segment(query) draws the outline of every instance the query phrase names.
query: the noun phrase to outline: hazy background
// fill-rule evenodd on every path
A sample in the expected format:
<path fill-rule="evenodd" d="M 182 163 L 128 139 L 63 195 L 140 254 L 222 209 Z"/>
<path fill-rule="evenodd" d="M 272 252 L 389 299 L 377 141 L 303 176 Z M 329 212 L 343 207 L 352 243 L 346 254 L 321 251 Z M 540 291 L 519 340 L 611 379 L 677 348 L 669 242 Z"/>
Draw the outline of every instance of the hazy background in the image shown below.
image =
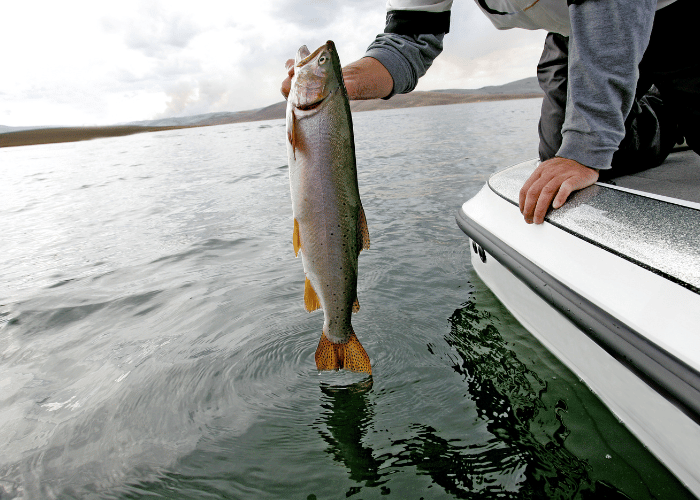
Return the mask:
<path fill-rule="evenodd" d="M 3 48 L 2 77 L 0 81 L 0 125 L 19 126 L 58 125 L 99 125 L 225 111 L 237 111 L 267 106 L 282 99 L 278 89 L 285 73 L 284 64 L 302 43 L 313 49 L 330 39 L 336 42 L 344 65 L 363 56 L 366 47 L 384 27 L 385 9 L 383 0 L 261 0 L 250 2 L 127 0 L 112 4 L 76 0 L 57 3 L 42 0 L 29 3 L 7 2 L 0 17 L 0 44 Z M 453 88 L 478 88 L 534 76 L 545 33 L 520 30 L 497 31 L 471 0 L 455 0 L 450 34 L 445 38 L 445 50 L 418 86 L 418 90 Z"/>

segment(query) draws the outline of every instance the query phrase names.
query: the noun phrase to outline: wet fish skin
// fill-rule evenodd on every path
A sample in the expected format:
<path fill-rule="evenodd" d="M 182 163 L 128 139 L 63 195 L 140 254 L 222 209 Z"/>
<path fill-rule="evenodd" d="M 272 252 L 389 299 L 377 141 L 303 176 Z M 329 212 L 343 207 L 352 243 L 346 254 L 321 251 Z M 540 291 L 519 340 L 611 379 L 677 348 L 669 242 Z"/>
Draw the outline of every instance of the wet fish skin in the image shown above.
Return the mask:
<path fill-rule="evenodd" d="M 359 309 L 357 298 L 358 255 L 362 249 L 369 248 L 369 233 L 359 194 L 350 108 L 337 52 L 331 40 L 312 53 L 303 45 L 297 53 L 287 108 L 287 144 L 294 225 L 293 240 L 295 255 L 300 251 L 306 277 L 304 299 L 308 312 L 322 307 L 324 314 L 323 332 L 315 356 L 317 368 L 322 370 L 344 368 L 353 371 L 371 373 L 370 359 L 354 333 L 351 323 L 351 314 Z"/>

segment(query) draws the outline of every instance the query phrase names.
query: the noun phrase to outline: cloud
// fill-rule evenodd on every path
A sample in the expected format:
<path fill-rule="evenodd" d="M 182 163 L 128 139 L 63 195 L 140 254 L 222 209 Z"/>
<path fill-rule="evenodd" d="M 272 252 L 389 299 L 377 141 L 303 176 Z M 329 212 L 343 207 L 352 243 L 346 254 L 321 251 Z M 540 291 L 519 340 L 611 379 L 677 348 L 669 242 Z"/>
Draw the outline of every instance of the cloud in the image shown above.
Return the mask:
<path fill-rule="evenodd" d="M 107 32 L 120 34 L 128 48 L 139 51 L 149 57 L 162 57 L 173 49 L 181 49 L 186 47 L 192 39 L 203 32 L 205 28 L 199 25 L 188 14 L 169 8 L 156 0 L 152 0 L 142 5 L 131 15 L 121 18 L 103 17 L 102 25 Z"/>
<path fill-rule="evenodd" d="M 483 86 L 501 84 L 536 75 L 536 66 L 539 59 L 546 34 L 544 31 L 531 31 L 519 29 L 497 30 L 478 8 L 474 2 L 455 2 L 452 11 L 450 33 L 445 36 L 443 54 L 438 57 L 426 75 L 420 81 L 417 89 L 424 90 L 451 88 L 478 88 Z"/>
<path fill-rule="evenodd" d="M 303 29 L 322 30 L 338 22 L 339 19 L 345 18 L 358 19 L 364 13 L 375 11 L 383 11 L 383 4 L 374 0 L 356 0 L 349 2 L 342 0 L 282 0 L 277 3 L 272 15 L 278 18 L 283 19 L 290 24 Z"/>
<path fill-rule="evenodd" d="M 230 89 L 225 81 L 213 79 L 201 81 L 181 81 L 174 85 L 166 92 L 167 98 L 165 110 L 155 117 L 159 118 L 204 114 L 211 112 L 226 110 L 230 104 L 229 93 Z"/>
<path fill-rule="evenodd" d="M 419 83 L 417 90 L 430 90 L 455 88 L 470 89 L 479 88 L 490 85 L 502 84 L 521 79 L 536 76 L 536 66 L 541 50 L 538 44 L 492 51 L 482 57 L 466 58 L 462 57 L 458 54 L 447 54 L 440 56 Z"/>
<path fill-rule="evenodd" d="M 386 12 L 382 1 L 372 0 L 354 0 L 349 2 L 342 0 L 279 0 L 270 14 L 274 26 L 284 27 L 279 32 L 282 36 L 275 39 L 275 46 L 265 48 L 281 56 L 282 65 L 286 59 L 293 58 L 298 48 L 303 44 L 313 50 L 329 40 L 334 40 L 344 65 L 363 56 L 367 47 L 378 33 L 383 32 Z"/>
<path fill-rule="evenodd" d="M 188 74 L 183 73 L 163 86 L 165 98 L 163 111 L 157 114 L 158 118 L 223 111 L 237 111 L 267 106 L 283 100 L 278 88 L 285 75 L 284 62 L 294 54 L 300 45 L 305 44 L 313 49 L 331 39 L 336 42 L 344 65 L 361 57 L 376 34 L 383 30 L 385 13 L 383 7 L 372 0 L 351 3 L 350 7 L 339 1 L 286 0 L 267 11 L 261 10 L 255 13 L 256 17 L 242 15 L 234 19 L 229 19 L 195 38 L 185 49 L 169 56 L 175 60 L 191 53 L 197 55 L 200 67 Z M 158 67 L 159 76 L 165 77 L 165 68 Z"/>
<path fill-rule="evenodd" d="M 16 125 L 67 124 L 104 124 L 184 114 L 245 110 L 270 105 L 282 99 L 278 89 L 285 75 L 284 64 L 303 43 L 313 50 L 330 39 L 336 43 L 343 65 L 362 57 L 369 43 L 384 29 L 385 12 L 382 0 L 255 0 L 248 2 L 223 2 L 212 0 L 120 0 L 119 6 L 86 0 L 70 0 L 71 7 L 46 1 L 39 17 L 32 3 L 11 2 L 6 16 L 0 16 L 0 45 L 13 48 L 4 53 L 1 113 Z M 502 83 L 533 75 L 544 34 L 513 30 L 499 33 L 470 0 L 454 3 L 451 33 L 445 38 L 445 50 L 417 88 L 474 87 Z"/>

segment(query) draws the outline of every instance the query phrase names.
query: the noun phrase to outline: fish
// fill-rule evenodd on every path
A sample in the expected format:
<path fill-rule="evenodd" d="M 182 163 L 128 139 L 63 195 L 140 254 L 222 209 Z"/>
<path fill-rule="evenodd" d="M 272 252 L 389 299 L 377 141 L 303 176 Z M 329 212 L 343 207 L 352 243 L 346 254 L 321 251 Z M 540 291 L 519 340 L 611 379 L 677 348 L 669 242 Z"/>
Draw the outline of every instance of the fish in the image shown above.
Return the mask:
<path fill-rule="evenodd" d="M 359 193 L 353 127 L 347 91 L 344 84 L 340 62 L 334 42 L 329 41 L 312 53 L 303 45 L 296 54 L 290 92 L 287 99 L 286 117 L 287 147 L 293 219 L 293 246 L 296 257 L 301 254 L 305 276 L 304 303 L 308 312 L 323 308 L 324 320 L 321 337 L 315 355 L 317 370 L 346 370 L 371 374 L 370 359 L 354 332 L 351 322 L 352 313 L 360 310 L 357 295 L 358 257 L 361 251 L 370 247 L 368 226 Z"/>

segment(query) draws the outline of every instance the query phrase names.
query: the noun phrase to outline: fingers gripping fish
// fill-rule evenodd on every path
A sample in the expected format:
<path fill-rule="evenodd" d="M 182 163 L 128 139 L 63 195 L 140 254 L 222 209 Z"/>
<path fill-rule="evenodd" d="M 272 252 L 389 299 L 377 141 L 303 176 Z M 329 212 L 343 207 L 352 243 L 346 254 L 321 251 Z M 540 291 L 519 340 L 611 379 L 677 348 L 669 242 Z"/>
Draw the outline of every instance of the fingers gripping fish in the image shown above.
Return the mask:
<path fill-rule="evenodd" d="M 287 144 L 294 225 L 293 240 L 295 254 L 301 251 L 303 267 L 306 275 L 304 297 L 306 311 L 322 308 L 324 312 L 323 332 L 315 356 L 318 370 L 328 370 L 344 368 L 353 371 L 371 373 L 370 359 L 354 333 L 351 323 L 351 314 L 359 309 L 357 294 L 358 257 L 361 250 L 369 248 L 369 233 L 359 195 L 351 114 L 338 56 L 333 42 L 329 41 L 311 54 L 305 45 L 298 50 L 287 107 Z"/>

